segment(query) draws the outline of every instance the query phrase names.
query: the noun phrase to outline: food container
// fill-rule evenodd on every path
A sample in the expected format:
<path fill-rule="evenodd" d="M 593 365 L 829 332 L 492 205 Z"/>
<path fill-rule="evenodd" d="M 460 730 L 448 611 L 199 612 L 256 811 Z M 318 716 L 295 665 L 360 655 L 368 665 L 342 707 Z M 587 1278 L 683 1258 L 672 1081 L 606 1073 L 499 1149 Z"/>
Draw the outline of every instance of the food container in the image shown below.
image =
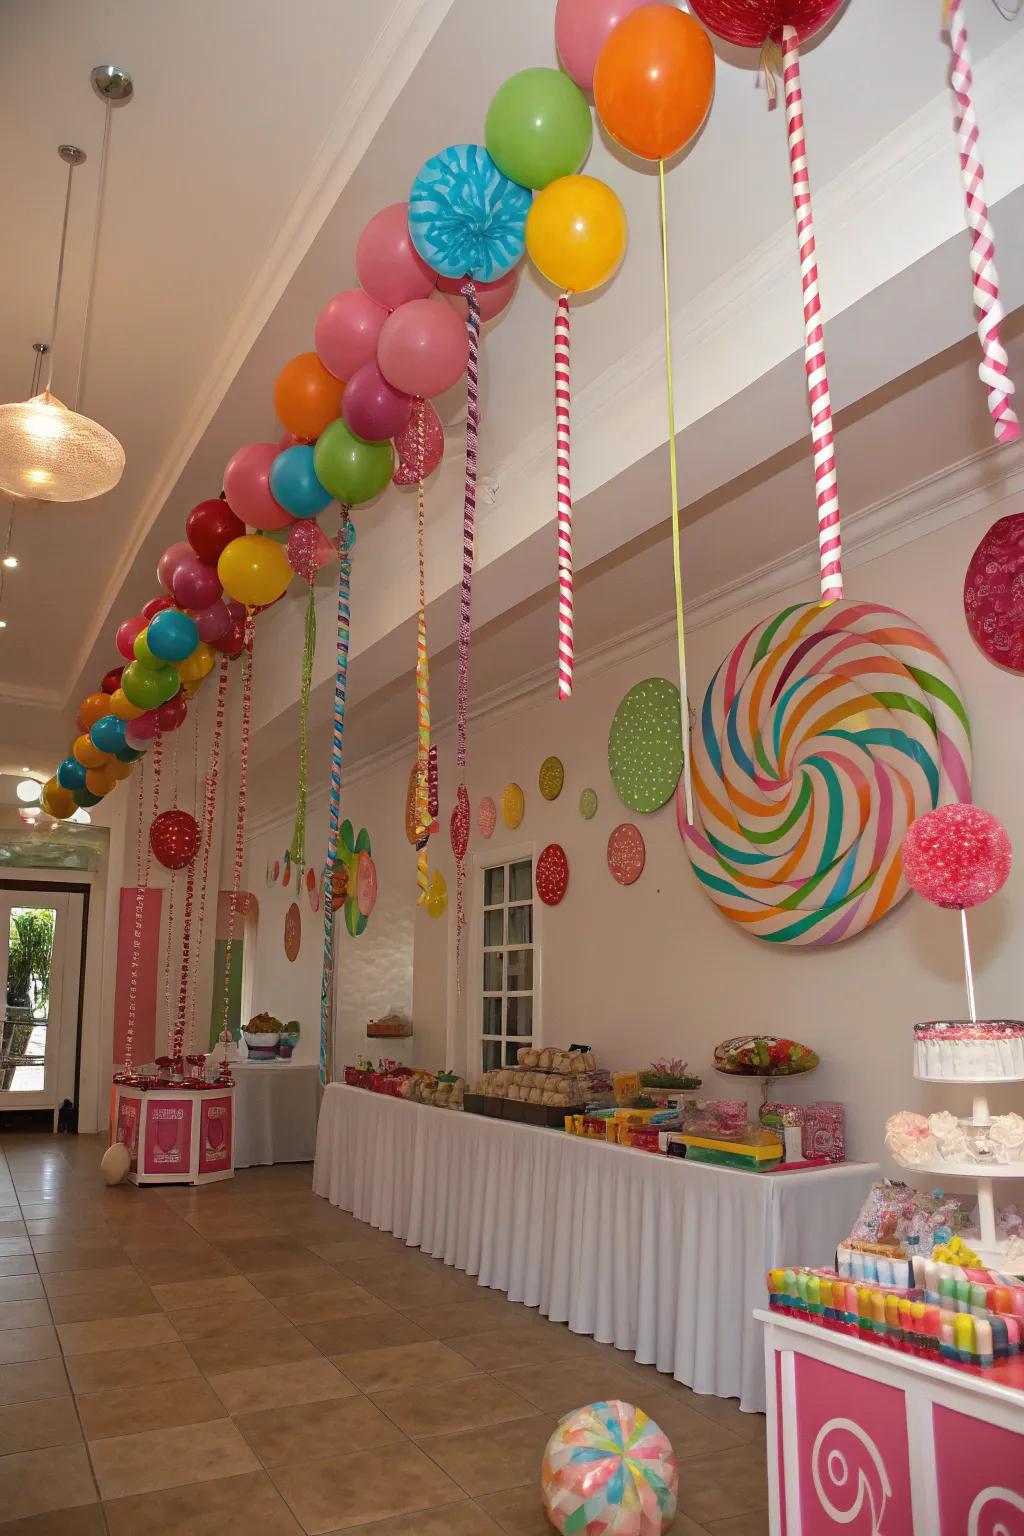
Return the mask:
<path fill-rule="evenodd" d="M 472 1093 L 465 1093 L 463 1097 L 463 1108 L 465 1112 L 480 1115 L 486 1114 L 485 1106 L 487 1101 L 484 1095 Z"/>

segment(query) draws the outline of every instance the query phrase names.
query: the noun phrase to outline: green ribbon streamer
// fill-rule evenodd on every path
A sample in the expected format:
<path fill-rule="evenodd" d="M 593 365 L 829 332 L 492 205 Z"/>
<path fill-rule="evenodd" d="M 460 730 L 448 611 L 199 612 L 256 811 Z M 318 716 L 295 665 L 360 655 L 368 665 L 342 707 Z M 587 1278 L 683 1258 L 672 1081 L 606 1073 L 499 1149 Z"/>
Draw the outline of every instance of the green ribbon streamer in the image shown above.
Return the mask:
<path fill-rule="evenodd" d="M 314 588 L 310 582 L 306 609 L 304 646 L 302 664 L 300 691 L 299 756 L 299 776 L 296 815 L 289 855 L 298 876 L 305 869 L 305 844 L 308 780 L 308 717 L 316 639 L 316 622 Z"/>

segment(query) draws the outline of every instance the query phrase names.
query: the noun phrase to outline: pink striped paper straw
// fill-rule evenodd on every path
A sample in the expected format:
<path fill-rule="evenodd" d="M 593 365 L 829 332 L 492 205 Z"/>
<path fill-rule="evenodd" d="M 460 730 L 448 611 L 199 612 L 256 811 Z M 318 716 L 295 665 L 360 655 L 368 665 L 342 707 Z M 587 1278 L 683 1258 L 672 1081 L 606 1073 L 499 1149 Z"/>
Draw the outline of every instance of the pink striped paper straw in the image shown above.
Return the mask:
<path fill-rule="evenodd" d="M 563 291 L 558 300 L 554 328 L 555 408 L 559 607 L 558 624 L 558 672 L 557 695 L 560 700 L 572 695 L 574 660 L 574 604 L 570 451 L 570 335 L 569 294 Z"/>
<path fill-rule="evenodd" d="M 947 11 L 951 50 L 951 82 L 957 103 L 955 126 L 958 137 L 966 216 L 971 236 L 970 264 L 973 277 L 973 299 L 979 317 L 978 332 L 983 354 L 978 373 L 988 392 L 988 408 L 993 420 L 996 440 L 1008 444 L 1020 436 L 1019 422 L 1010 402 L 1015 388 L 1008 375 L 1008 357 L 998 331 L 1005 312 L 999 298 L 999 282 L 994 257 L 994 237 L 984 193 L 984 172 L 979 153 L 979 133 L 972 97 L 973 75 L 961 0 L 948 0 Z"/>
<path fill-rule="evenodd" d="M 795 27 L 784 25 L 782 34 L 783 78 L 793 195 L 799 245 L 805 329 L 805 368 L 812 427 L 817 507 L 821 594 L 823 603 L 842 599 L 844 594 L 841 558 L 840 511 L 832 413 L 821 311 L 812 206 L 805 139 L 798 36 Z"/>

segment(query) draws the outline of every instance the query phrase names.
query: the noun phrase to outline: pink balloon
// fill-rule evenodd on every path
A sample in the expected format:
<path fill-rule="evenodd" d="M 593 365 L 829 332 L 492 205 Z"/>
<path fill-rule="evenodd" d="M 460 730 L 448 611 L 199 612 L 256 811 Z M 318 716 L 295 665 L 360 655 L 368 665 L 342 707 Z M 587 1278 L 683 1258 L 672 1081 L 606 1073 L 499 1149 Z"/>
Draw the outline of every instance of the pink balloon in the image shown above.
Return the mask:
<path fill-rule="evenodd" d="M 346 385 L 342 405 L 343 418 L 353 433 L 368 441 L 381 441 L 391 438 L 402 431 L 408 423 L 412 408 L 412 401 L 409 395 L 393 388 L 383 376 L 375 359 L 365 364 L 353 374 Z"/>
<path fill-rule="evenodd" d="M 417 403 L 405 429 L 394 437 L 394 447 L 399 461 L 392 475 L 393 483 L 400 486 L 413 485 L 426 478 L 438 467 L 444 454 L 445 442 L 443 426 L 436 411 L 428 400 Z M 420 430 L 419 411 L 423 412 L 422 435 Z"/>
<path fill-rule="evenodd" d="M 597 58 L 610 33 L 624 17 L 646 4 L 650 0 L 557 0 L 555 19 L 555 33 L 557 50 L 564 68 L 581 89 L 588 92 L 592 91 Z"/>
<path fill-rule="evenodd" d="M 490 282 L 478 282 L 474 284 L 481 322 L 486 322 L 494 318 L 506 308 L 516 291 L 519 275 L 519 268 L 513 268 L 501 278 Z M 440 276 L 436 287 L 450 302 L 465 322 L 468 311 L 468 302 L 461 292 L 466 279 L 454 279 Z"/>
<path fill-rule="evenodd" d="M 157 710 L 149 710 L 136 718 L 126 723 L 125 734 L 126 743 L 135 750 L 143 749 L 153 737 L 158 729 Z"/>
<path fill-rule="evenodd" d="M 321 569 L 335 558 L 337 553 L 335 547 L 320 528 L 314 519 L 299 519 L 289 534 L 286 549 L 287 559 L 295 572 L 311 586 Z"/>
<path fill-rule="evenodd" d="M 279 452 L 285 451 L 286 449 L 299 443 L 300 440 L 294 436 L 291 432 L 284 431 L 278 441 L 277 447 Z"/>
<path fill-rule="evenodd" d="M 209 643 L 216 641 L 226 634 L 232 623 L 232 617 L 225 602 L 219 597 L 213 604 L 199 611 L 193 611 L 191 615 L 197 626 L 200 639 Z"/>
<path fill-rule="evenodd" d="M 468 357 L 467 329 L 453 308 L 439 297 L 428 299 L 415 299 L 403 305 L 389 316 L 382 330 L 378 345 L 378 362 L 381 372 L 390 384 L 409 395 L 417 395 L 429 398 L 440 394 L 455 384 L 465 371 Z"/>
<path fill-rule="evenodd" d="M 355 259 L 358 278 L 367 295 L 390 310 L 416 298 L 424 298 L 434 289 L 437 275 L 417 253 L 412 243 L 408 227 L 408 202 L 401 202 L 386 207 L 371 218 L 359 236 Z"/>
<path fill-rule="evenodd" d="M 122 622 L 116 631 L 115 642 L 118 651 L 127 661 L 135 661 L 134 648 L 134 642 L 137 637 L 147 626 L 147 620 L 140 615 L 135 615 Z"/>
<path fill-rule="evenodd" d="M 365 364 L 375 359 L 378 336 L 389 311 L 359 288 L 337 294 L 321 311 L 315 327 L 315 347 L 321 362 L 335 378 L 347 381 Z"/>
<path fill-rule="evenodd" d="M 174 606 L 173 599 L 169 596 L 160 596 L 149 600 L 141 609 L 142 617 L 149 621 L 158 613 Z"/>
<path fill-rule="evenodd" d="M 185 541 L 178 541 L 168 547 L 158 561 L 157 570 L 157 576 L 160 584 L 166 591 L 170 592 L 172 587 L 172 579 L 175 568 L 181 560 L 194 556 L 194 552 L 190 544 Z"/>
<path fill-rule="evenodd" d="M 221 595 L 223 590 L 215 567 L 193 555 L 190 559 L 181 561 L 174 572 L 173 583 L 173 594 L 178 607 L 190 610 L 203 610 L 213 605 Z"/>
<path fill-rule="evenodd" d="M 223 483 L 226 499 L 232 511 L 249 527 L 271 532 L 289 526 L 294 519 L 273 498 L 269 485 L 270 466 L 281 451 L 276 443 L 261 442 L 245 445 L 233 455 L 224 471 Z"/>

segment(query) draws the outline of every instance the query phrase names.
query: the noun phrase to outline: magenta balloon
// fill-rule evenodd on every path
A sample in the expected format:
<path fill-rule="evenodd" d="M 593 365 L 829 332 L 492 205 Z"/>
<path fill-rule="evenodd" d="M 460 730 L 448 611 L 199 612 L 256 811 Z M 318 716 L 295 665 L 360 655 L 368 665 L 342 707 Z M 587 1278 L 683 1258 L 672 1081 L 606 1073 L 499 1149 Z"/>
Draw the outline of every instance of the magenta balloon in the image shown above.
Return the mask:
<path fill-rule="evenodd" d="M 246 610 L 245 605 L 235 599 L 225 598 L 224 600 L 232 621 L 240 620 L 244 621 L 246 617 Z"/>
<path fill-rule="evenodd" d="M 415 299 L 403 305 L 389 316 L 382 329 L 378 347 L 378 363 L 382 374 L 393 387 L 413 396 L 435 397 L 454 385 L 465 371 L 468 357 L 467 329 L 453 308 L 439 297 L 429 299 Z"/>
<path fill-rule="evenodd" d="M 401 202 L 386 207 L 371 218 L 358 237 L 355 261 L 359 281 L 368 296 L 391 311 L 412 299 L 426 297 L 435 287 L 437 275 L 417 253 L 412 243 L 408 227 L 408 202 Z"/>
<path fill-rule="evenodd" d="M 147 626 L 147 620 L 140 615 L 135 615 L 121 622 L 116 632 L 115 642 L 118 652 L 127 660 L 131 662 L 135 660 L 134 642 L 137 637 Z"/>
<path fill-rule="evenodd" d="M 150 710 L 126 723 L 125 734 L 126 743 L 135 750 L 139 750 L 145 747 L 155 734 L 158 727 L 157 710 Z"/>
<path fill-rule="evenodd" d="M 588 92 L 593 90 L 594 74 L 598 56 L 610 33 L 624 17 L 646 4 L 650 0 L 557 0 L 555 16 L 555 33 L 557 50 L 564 68 L 581 89 Z"/>
<path fill-rule="evenodd" d="M 501 278 L 490 282 L 476 282 L 474 286 L 482 323 L 494 318 L 506 308 L 516 291 L 519 275 L 519 268 L 513 268 Z M 466 280 L 442 277 L 438 278 L 437 288 L 453 306 L 465 322 L 468 311 L 468 302 L 461 292 Z"/>
<path fill-rule="evenodd" d="M 270 467 L 280 450 L 276 443 L 263 442 L 245 445 L 233 455 L 224 471 L 223 483 L 226 499 L 232 511 L 249 527 L 265 531 L 272 531 L 290 526 L 294 519 L 273 498 L 269 485 Z"/>
<path fill-rule="evenodd" d="M 219 639 L 228 631 L 232 622 L 232 617 L 225 602 L 220 598 L 207 608 L 192 612 L 191 616 L 194 620 L 201 640 L 210 643 Z"/>
<path fill-rule="evenodd" d="M 346 385 L 342 405 L 342 414 L 347 425 L 357 436 L 369 441 L 382 441 L 394 437 L 407 425 L 411 414 L 412 401 L 409 395 L 393 388 L 383 376 L 375 360 L 371 360 L 355 372 Z"/>
<path fill-rule="evenodd" d="M 172 580 L 174 571 L 178 563 L 182 560 L 193 556 L 194 552 L 190 544 L 185 541 L 178 541 L 167 548 L 158 562 L 157 569 L 157 575 L 160 585 L 169 593 L 172 589 Z"/>
<path fill-rule="evenodd" d="M 190 610 L 202 610 L 208 608 L 219 599 L 223 590 L 215 567 L 194 555 L 188 560 L 183 560 L 175 570 L 172 589 L 176 604 L 182 608 Z"/>
<path fill-rule="evenodd" d="M 348 381 L 368 362 L 375 360 L 378 336 L 389 311 L 361 289 L 354 289 L 339 294 L 332 298 L 319 315 L 315 330 L 315 347 L 321 362 L 335 378 Z"/>

